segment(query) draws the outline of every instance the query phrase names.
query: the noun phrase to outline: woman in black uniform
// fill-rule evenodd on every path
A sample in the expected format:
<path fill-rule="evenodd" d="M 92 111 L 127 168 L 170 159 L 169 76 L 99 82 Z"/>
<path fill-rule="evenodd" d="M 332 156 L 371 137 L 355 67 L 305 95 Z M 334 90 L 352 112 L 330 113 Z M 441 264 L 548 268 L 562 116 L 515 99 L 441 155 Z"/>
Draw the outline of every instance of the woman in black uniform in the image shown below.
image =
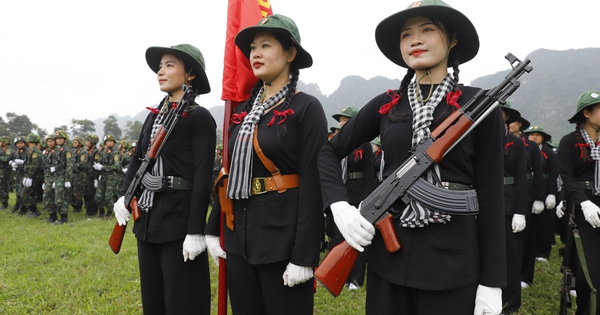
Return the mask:
<path fill-rule="evenodd" d="M 579 97 L 576 112 L 568 121 L 576 125 L 575 130 L 562 138 L 558 148 L 558 164 L 563 182 L 567 195 L 567 210 L 569 214 L 575 208 L 575 221 L 582 242 L 585 258 L 592 284 L 597 288 L 600 283 L 600 235 L 600 164 L 600 148 L 599 144 L 600 128 L 600 91 L 588 91 Z M 580 262 L 576 279 L 577 295 L 577 314 L 591 314 L 590 304 L 592 291 L 584 276 L 584 271 Z M 596 304 L 595 314 L 600 314 L 600 304 Z M 596 293 L 595 299 L 600 301 L 600 294 Z"/>
<path fill-rule="evenodd" d="M 313 270 L 318 264 L 323 231 L 323 212 L 317 167 L 317 154 L 328 138 L 327 121 L 321 104 L 316 98 L 296 89 L 300 70 L 312 66 L 312 57 L 300 44 L 300 36 L 294 20 L 276 13 L 260 20 L 257 25 L 243 29 L 235 38 L 235 43 L 249 60 L 255 76 L 260 79 L 253 89 L 250 98 L 236 108 L 229 133 L 229 148 L 232 149 L 227 191 L 227 197 L 233 202 L 234 218 L 233 226 L 224 227 L 225 256 L 219 244 L 219 206 L 213 207 L 207 229 L 207 244 L 213 258 L 226 256 L 227 268 L 227 282 L 233 314 L 313 314 Z M 273 172 L 265 158 L 271 161 L 279 172 Z"/>
<path fill-rule="evenodd" d="M 160 154 L 146 176 L 158 180 L 157 185 L 143 186 L 139 199 L 140 217 L 134 224 L 133 231 L 137 239 L 143 309 L 145 314 L 210 314 L 210 278 L 204 233 L 212 183 L 211 178 L 216 138 L 216 124 L 209 111 L 194 102 L 196 95 L 210 92 L 210 86 L 206 76 L 203 56 L 197 48 L 187 43 L 169 47 L 149 47 L 146 52 L 146 59 L 149 67 L 156 72 L 161 91 L 168 94 L 156 108 L 152 108 L 145 121 L 138 142 L 139 147 L 134 153 L 120 192 L 121 196 L 114 205 L 114 212 L 119 224 L 124 225 L 129 219 L 130 213 L 125 209 L 124 196 L 160 125 L 168 114 L 184 96 L 183 84 L 191 86 L 192 91 L 186 98 L 187 106 L 174 127 Z"/>
<path fill-rule="evenodd" d="M 350 204 L 342 181 L 340 160 L 361 144 L 380 135 L 381 147 L 385 152 L 384 178 L 390 176 L 410 155 L 411 149 L 457 107 L 464 105 L 480 89 L 458 85 L 459 65 L 472 59 L 478 52 L 479 44 L 477 32 L 468 18 L 442 1 L 436 0 L 423 0 L 412 4 L 406 9 L 384 19 L 377 27 L 375 35 L 378 46 L 387 58 L 408 70 L 398 90 L 390 90 L 372 99 L 324 146 L 319 156 L 319 168 L 324 206 L 331 206 L 336 224 L 350 245 L 360 251 L 369 243 L 366 314 L 500 314 L 502 307 L 501 287 L 506 286 L 506 265 L 503 194 L 497 192 L 503 191 L 503 146 L 504 122 L 500 108 L 494 111 L 448 153 L 438 166 L 430 170 L 441 177 L 441 185 L 452 188 L 476 190 L 480 210 L 477 216 L 450 216 L 434 211 L 418 211 L 398 200 L 392 207 L 397 236 L 403 247 L 398 251 L 390 254 L 386 249 L 381 236 L 367 220 Z M 449 75 L 447 67 L 452 67 L 453 73 Z"/>

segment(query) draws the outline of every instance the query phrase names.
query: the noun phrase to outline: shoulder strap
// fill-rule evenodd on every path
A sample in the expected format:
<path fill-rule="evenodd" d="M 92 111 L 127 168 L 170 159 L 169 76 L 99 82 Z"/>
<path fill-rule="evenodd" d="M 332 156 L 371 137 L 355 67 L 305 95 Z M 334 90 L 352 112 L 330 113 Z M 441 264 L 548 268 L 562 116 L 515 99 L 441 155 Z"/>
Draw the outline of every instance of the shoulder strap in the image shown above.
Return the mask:
<path fill-rule="evenodd" d="M 284 182 L 281 174 L 279 170 L 272 161 L 265 156 L 262 150 L 259 145 L 258 140 L 258 126 L 256 126 L 254 131 L 253 140 L 253 146 L 257 154 L 264 165 L 267 169 L 272 174 L 275 185 L 278 189 L 281 192 L 286 190 Z"/>

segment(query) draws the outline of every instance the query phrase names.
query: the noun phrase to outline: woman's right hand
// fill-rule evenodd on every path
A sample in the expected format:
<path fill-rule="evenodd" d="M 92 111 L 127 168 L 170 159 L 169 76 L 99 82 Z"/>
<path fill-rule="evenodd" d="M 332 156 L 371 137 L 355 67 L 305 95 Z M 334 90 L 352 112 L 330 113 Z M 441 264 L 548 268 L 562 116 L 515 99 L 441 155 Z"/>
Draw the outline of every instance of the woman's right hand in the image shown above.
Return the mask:
<path fill-rule="evenodd" d="M 600 227 L 600 208 L 592 202 L 589 200 L 588 200 L 581 202 L 581 204 L 582 210 L 584 214 L 585 220 L 591 224 L 593 228 L 597 228 Z"/>
<path fill-rule="evenodd" d="M 375 235 L 375 229 L 373 225 L 361 215 L 358 209 L 344 201 L 340 201 L 332 204 L 330 206 L 334 219 L 336 225 L 338 229 L 350 246 L 361 252 L 365 251 L 362 246 L 370 245 L 374 235 Z"/>
<path fill-rule="evenodd" d="M 219 265 L 219 258 L 227 259 L 226 258 L 226 252 L 221 248 L 220 243 L 220 238 L 217 236 L 206 234 L 205 239 L 209 252 L 211 255 L 217 266 Z"/>

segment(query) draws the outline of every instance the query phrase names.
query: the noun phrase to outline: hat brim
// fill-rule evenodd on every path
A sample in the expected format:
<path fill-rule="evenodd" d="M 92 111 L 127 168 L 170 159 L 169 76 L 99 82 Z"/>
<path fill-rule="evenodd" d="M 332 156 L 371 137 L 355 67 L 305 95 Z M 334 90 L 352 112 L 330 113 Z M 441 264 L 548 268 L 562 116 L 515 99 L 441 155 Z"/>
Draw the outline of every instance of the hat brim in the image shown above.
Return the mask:
<path fill-rule="evenodd" d="M 501 107 L 502 110 L 507 112 L 508 116 L 509 116 L 505 122 L 505 124 L 510 124 L 514 122 L 515 122 L 521 118 L 521 115 L 519 111 L 512 108 L 506 107 Z"/>
<path fill-rule="evenodd" d="M 182 59 L 186 64 L 192 66 L 193 70 L 197 77 L 195 78 L 200 81 L 198 94 L 205 94 L 211 91 L 208 79 L 206 74 L 201 64 L 194 58 L 188 54 L 181 50 L 171 48 L 167 47 L 162 47 L 155 46 L 149 47 L 146 51 L 146 60 L 149 67 L 156 73 L 159 71 L 159 67 L 161 59 L 164 54 L 169 53 L 174 55 Z"/>
<path fill-rule="evenodd" d="M 261 25 L 255 26 L 246 27 L 237 34 L 234 41 L 236 45 L 249 60 L 250 52 L 250 46 L 256 34 L 261 31 L 271 32 L 282 35 L 291 39 L 297 50 L 296 58 L 291 62 L 295 63 L 298 69 L 308 68 L 312 66 L 313 62 L 311 55 L 298 43 L 287 29 L 279 27 L 272 27 Z"/>
<path fill-rule="evenodd" d="M 521 131 L 528 129 L 531 125 L 530 122 L 523 117 L 521 116 L 519 120 L 521 120 L 522 124 L 520 128 L 520 132 Z"/>
<path fill-rule="evenodd" d="M 453 49 L 458 51 L 460 65 L 472 59 L 477 55 L 479 48 L 479 40 L 477 32 L 474 26 L 468 18 L 460 12 L 450 7 L 431 5 L 424 6 L 407 9 L 394 14 L 381 21 L 376 28 L 375 34 L 376 42 L 381 52 L 390 60 L 401 67 L 409 68 L 402 57 L 400 50 L 400 35 L 401 29 L 406 21 L 413 17 L 422 16 L 442 21 L 446 24 L 451 25 L 458 34 L 458 41 L 456 45 Z"/>

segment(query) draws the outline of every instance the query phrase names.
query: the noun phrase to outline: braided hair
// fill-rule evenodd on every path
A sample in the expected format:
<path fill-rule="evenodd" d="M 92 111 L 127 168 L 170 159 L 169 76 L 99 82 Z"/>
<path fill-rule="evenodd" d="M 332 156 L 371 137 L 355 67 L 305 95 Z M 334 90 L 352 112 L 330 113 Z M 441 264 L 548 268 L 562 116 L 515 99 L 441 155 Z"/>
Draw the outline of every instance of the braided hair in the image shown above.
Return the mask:
<path fill-rule="evenodd" d="M 294 59 L 290 65 L 290 71 L 291 77 L 288 91 L 283 98 L 284 98 L 282 110 L 285 110 L 291 107 L 292 101 L 296 93 L 296 89 L 299 76 L 299 69 Z M 250 97 L 240 105 L 243 106 L 243 112 L 249 113 L 258 94 L 264 83 L 262 80 L 258 80 L 252 89 Z M 293 41 L 290 38 L 278 33 L 274 32 L 273 35 L 281 44 L 285 51 L 291 49 L 294 45 Z M 285 124 L 277 124 L 277 132 L 279 138 L 287 133 L 287 128 Z M 229 133 L 235 125 L 231 125 L 228 130 Z"/>
<path fill-rule="evenodd" d="M 585 122 L 580 121 L 576 123 L 575 134 L 576 139 L 577 143 L 587 144 L 585 143 L 587 143 L 584 138 L 581 132 L 581 129 L 584 123 Z M 581 149 L 583 155 L 583 159 L 582 160 L 586 162 L 591 162 L 592 160 L 588 151 L 590 151 L 582 148 Z"/>
<path fill-rule="evenodd" d="M 452 92 L 458 91 L 459 87 L 459 55 L 457 50 L 450 49 L 448 59 L 452 65 L 453 71 L 453 83 Z M 401 97 L 407 94 L 408 86 L 416 73 L 415 69 L 408 68 L 406 75 L 404 76 L 396 93 Z M 397 106 L 393 106 L 388 114 L 391 122 L 400 122 L 408 120 L 411 113 L 409 112 L 400 112 Z M 449 40 L 448 34 L 454 34 L 455 39 L 457 36 L 455 30 L 447 23 L 445 23 L 438 19 L 430 18 L 434 25 L 443 30 Z M 452 112 L 452 108 L 449 107 L 437 120 L 444 119 Z"/>

